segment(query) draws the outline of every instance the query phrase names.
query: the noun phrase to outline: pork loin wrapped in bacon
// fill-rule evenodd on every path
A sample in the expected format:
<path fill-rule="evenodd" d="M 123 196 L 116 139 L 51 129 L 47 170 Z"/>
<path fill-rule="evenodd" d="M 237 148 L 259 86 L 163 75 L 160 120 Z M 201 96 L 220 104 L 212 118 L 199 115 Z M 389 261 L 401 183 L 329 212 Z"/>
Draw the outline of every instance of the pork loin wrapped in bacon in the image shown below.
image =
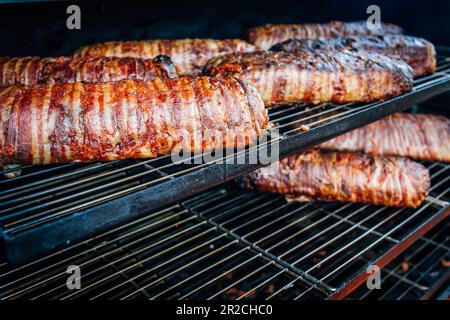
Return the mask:
<path fill-rule="evenodd" d="M 436 54 L 435 49 L 432 43 L 424 39 L 410 36 L 398 35 L 381 35 L 377 36 L 348 36 L 340 38 L 330 39 L 293 39 L 282 42 L 273 46 L 270 51 L 282 51 L 321 50 L 327 50 L 331 51 L 346 48 L 354 50 L 361 50 L 378 53 L 396 58 L 400 58 L 411 66 L 415 76 L 425 75 L 434 72 L 436 68 Z"/>
<path fill-rule="evenodd" d="M 320 148 L 327 149 L 357 151 L 361 151 L 371 155 L 387 155 L 404 156 L 419 160 L 439 161 L 450 162 L 450 119 L 442 116 L 423 114 L 397 113 L 363 127 L 347 133 L 321 144 Z"/>
<path fill-rule="evenodd" d="M 286 158 L 269 166 L 257 170 L 243 177 L 240 181 L 244 187 L 258 190 L 264 192 L 279 193 L 300 201 L 310 201 L 315 200 L 324 201 L 363 202 L 377 205 L 394 206 L 418 207 L 427 196 L 430 184 L 430 179 L 428 170 L 420 164 L 406 158 L 390 157 L 374 157 L 358 153 L 327 151 L 313 149 Z"/>
<path fill-rule="evenodd" d="M 411 68 L 404 62 L 374 53 L 360 52 L 354 52 L 350 50 L 337 50 L 331 53 L 325 50 L 306 50 L 295 52 L 267 52 L 237 53 L 214 58 L 209 61 L 205 68 L 205 74 L 220 77 L 234 76 L 248 82 L 255 87 L 260 94 L 266 106 L 299 102 L 309 102 L 313 103 L 332 102 L 340 103 L 347 102 L 368 102 L 392 97 L 411 90 L 413 77 Z"/>
<path fill-rule="evenodd" d="M 121 42 L 106 42 L 83 47 L 79 49 L 75 52 L 75 56 L 86 57 L 84 56 L 132 57 L 146 59 L 151 59 L 158 55 L 165 55 L 170 56 L 180 74 L 193 75 L 200 73 L 203 67 L 208 60 L 213 57 L 236 52 L 245 52 L 254 51 L 254 46 L 242 40 L 236 39 L 221 40 L 211 39 L 185 39 L 165 40 L 158 39 L 154 40 L 131 41 Z"/>
<path fill-rule="evenodd" d="M 39 84 L 54 83 L 68 83 L 81 82 L 94 83 L 116 81 L 127 79 L 143 80 L 145 81 L 157 78 L 173 78 L 177 76 L 174 65 L 168 56 L 159 56 L 151 60 L 144 60 L 132 58 L 98 57 L 77 58 L 67 57 L 48 58 L 32 57 L 10 58 L 0 58 L 0 86 L 12 86 L 21 84 L 31 86 Z"/>
<path fill-rule="evenodd" d="M 252 142 L 266 130 L 268 125 L 267 112 L 257 92 L 245 83 L 232 78 L 224 79 L 180 77 L 173 79 L 158 79 L 146 82 L 127 80 L 98 84 L 87 84 L 81 83 L 44 85 L 33 87 L 9 87 L 0 89 L 0 163 L 14 162 L 40 164 L 124 159 L 129 158 L 147 158 L 170 154 L 174 151 L 199 152 L 227 147 L 242 147 Z"/>
<path fill-rule="evenodd" d="M 373 35 L 396 34 L 402 34 L 402 28 L 392 24 L 381 23 L 379 29 L 368 29 L 366 21 L 348 22 L 332 21 L 328 23 L 319 24 L 315 23 L 303 24 L 269 24 L 262 26 L 251 28 L 248 33 L 249 42 L 253 44 L 258 48 L 262 50 L 266 50 L 278 43 L 291 39 L 305 39 L 328 38 L 336 38 L 351 35 L 357 36 L 360 35 Z"/>

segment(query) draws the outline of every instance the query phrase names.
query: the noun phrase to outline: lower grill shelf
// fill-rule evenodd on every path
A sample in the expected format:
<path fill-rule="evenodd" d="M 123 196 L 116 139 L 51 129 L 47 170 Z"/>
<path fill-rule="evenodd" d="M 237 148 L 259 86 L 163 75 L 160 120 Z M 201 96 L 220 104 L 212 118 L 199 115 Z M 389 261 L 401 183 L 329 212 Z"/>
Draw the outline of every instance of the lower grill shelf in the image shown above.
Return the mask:
<path fill-rule="evenodd" d="M 359 204 L 287 202 L 282 196 L 241 190 L 232 184 L 210 190 L 185 201 L 148 214 L 142 218 L 65 249 L 52 255 L 15 268 L 4 261 L 0 266 L 0 291 L 2 299 L 28 298 L 33 299 L 131 299 L 135 298 L 154 299 L 333 299 L 345 297 L 369 276 L 366 268 L 374 263 L 382 268 L 433 227 L 449 215 L 450 185 L 450 164 L 436 163 L 425 163 L 431 172 L 432 184 L 430 195 L 419 209 L 391 208 Z M 81 271 L 81 290 L 69 290 L 65 284 L 69 275 L 65 272 L 70 265 L 79 266 Z"/>
<path fill-rule="evenodd" d="M 444 299 L 449 297 L 440 297 L 438 293 L 441 289 L 446 289 L 445 285 L 450 278 L 450 220 L 448 218 L 422 237 L 403 253 L 381 270 L 381 288 L 378 290 L 370 290 L 365 286 L 361 286 L 348 297 L 351 299 L 394 300 L 412 300 L 435 298 L 439 298 Z"/>

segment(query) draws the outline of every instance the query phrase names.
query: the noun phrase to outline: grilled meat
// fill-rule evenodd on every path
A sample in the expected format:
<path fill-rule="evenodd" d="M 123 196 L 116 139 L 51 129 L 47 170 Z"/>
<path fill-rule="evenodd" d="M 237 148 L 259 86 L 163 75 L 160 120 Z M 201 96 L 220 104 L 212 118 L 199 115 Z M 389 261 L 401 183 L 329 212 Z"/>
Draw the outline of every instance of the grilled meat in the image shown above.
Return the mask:
<path fill-rule="evenodd" d="M 328 38 L 336 38 L 351 35 L 357 36 L 362 35 L 373 35 L 396 34 L 402 34 L 402 29 L 395 25 L 381 23 L 379 29 L 372 30 L 367 27 L 366 21 L 348 22 L 333 21 L 329 23 L 317 24 L 269 24 L 253 28 L 249 30 L 248 35 L 249 42 L 253 44 L 258 48 L 262 50 L 266 50 L 278 43 L 291 39 L 305 39 Z"/>
<path fill-rule="evenodd" d="M 144 60 L 132 58 L 97 57 L 79 58 L 62 57 L 54 58 L 27 57 L 17 58 L 0 58 L 0 86 L 11 86 L 21 84 L 31 86 L 39 84 L 52 83 L 66 83 L 83 82 L 92 83 L 116 81 L 125 79 L 148 80 L 152 80 L 159 77 L 166 78 L 172 78 L 177 76 L 174 66 L 169 57 L 165 56 L 159 56 L 152 60 Z"/>
<path fill-rule="evenodd" d="M 419 114 L 397 113 L 375 122 L 366 126 L 352 131 L 321 144 L 320 148 L 327 149 L 357 151 L 361 151 L 371 155 L 389 155 L 404 156 L 420 160 L 439 161 L 450 162 L 450 119 L 441 116 L 433 115 Z"/>
<path fill-rule="evenodd" d="M 236 52 L 245 52 L 254 51 L 254 46 L 242 40 L 234 39 L 225 40 L 205 39 L 179 39 L 177 40 L 153 40 L 101 43 L 83 47 L 75 52 L 75 56 L 102 56 L 131 57 L 149 59 L 161 54 L 170 56 L 180 74 L 193 75 L 200 73 L 203 67 L 208 60 L 213 57 Z"/>
<path fill-rule="evenodd" d="M 344 48 L 355 50 L 362 50 L 381 54 L 396 58 L 402 59 L 412 67 L 415 76 L 425 75 L 434 72 L 436 68 L 436 53 L 433 44 L 424 39 L 415 37 L 400 35 L 381 35 L 379 36 L 350 36 L 333 39 L 292 39 L 275 45 L 269 50 L 274 51 L 290 51 L 313 50 L 327 50 L 332 51 Z"/>
<path fill-rule="evenodd" d="M 271 165 L 257 170 L 243 177 L 241 181 L 243 186 L 265 192 L 280 193 L 300 201 L 308 201 L 315 200 L 324 201 L 363 202 L 377 205 L 417 207 L 423 202 L 427 195 L 430 183 L 429 171 L 420 164 L 406 158 L 388 157 L 373 157 L 363 154 L 347 152 L 323 151 L 313 149 L 284 159 Z"/>
<path fill-rule="evenodd" d="M 334 102 L 338 103 L 355 101 L 366 102 L 389 98 L 411 90 L 413 77 L 411 68 L 405 62 L 373 53 L 363 53 L 346 50 L 337 50 L 331 53 L 325 50 L 306 50 L 295 52 L 266 52 L 238 53 L 214 58 L 209 61 L 205 68 L 205 74 L 220 77 L 233 76 L 244 80 L 254 86 L 261 95 L 266 106 L 294 103 L 302 101 L 315 103 L 328 102 Z"/>
<path fill-rule="evenodd" d="M 267 129 L 268 117 L 262 101 L 256 91 L 245 83 L 235 79 L 222 79 L 181 77 L 173 79 L 158 79 L 146 82 L 127 80 L 98 84 L 85 84 L 81 83 L 44 85 L 33 87 L 8 87 L 0 90 L 0 162 L 5 163 L 17 162 L 39 164 L 123 159 L 128 158 L 149 158 L 179 152 L 199 152 L 226 147 L 242 147 L 252 142 Z"/>

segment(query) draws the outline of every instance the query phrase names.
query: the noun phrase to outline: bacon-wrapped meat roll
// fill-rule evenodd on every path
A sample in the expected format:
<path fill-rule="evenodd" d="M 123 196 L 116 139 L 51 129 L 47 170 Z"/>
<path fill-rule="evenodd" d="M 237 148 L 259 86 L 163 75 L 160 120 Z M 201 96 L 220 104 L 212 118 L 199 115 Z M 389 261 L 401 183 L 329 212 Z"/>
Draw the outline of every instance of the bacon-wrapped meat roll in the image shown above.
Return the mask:
<path fill-rule="evenodd" d="M 194 75 L 200 73 L 203 67 L 208 60 L 213 57 L 236 52 L 245 52 L 254 51 L 254 46 L 242 40 L 236 39 L 221 40 L 211 39 L 186 39 L 164 40 L 155 40 L 129 41 L 123 42 L 106 42 L 83 47 L 79 49 L 75 52 L 75 56 L 86 57 L 84 56 L 132 57 L 146 59 L 151 59 L 158 55 L 165 55 L 170 56 L 180 74 L 189 75 Z"/>
<path fill-rule="evenodd" d="M 73 83 L 78 82 L 95 83 L 117 81 L 125 79 L 131 79 L 148 81 L 158 78 L 173 78 L 177 76 L 174 65 L 168 56 L 159 56 L 151 60 L 144 60 L 132 58 L 98 57 L 76 58 L 66 57 L 48 58 L 32 57 L 10 58 L 0 58 L 0 86 L 8 86 L 21 85 L 33 86 L 38 84 L 55 83 Z"/>
<path fill-rule="evenodd" d="M 354 52 L 350 50 L 337 50 L 331 53 L 325 50 L 305 50 L 296 52 L 266 52 L 238 53 L 214 58 L 209 61 L 205 68 L 205 74 L 220 77 L 232 76 L 242 79 L 255 87 L 261 95 L 266 106 L 299 102 L 309 102 L 313 103 L 332 102 L 338 103 L 349 102 L 369 102 L 381 99 L 386 99 L 411 90 L 413 79 L 412 70 L 405 62 L 377 54 L 364 52 Z"/>
<path fill-rule="evenodd" d="M 410 36 L 398 35 L 382 35 L 378 36 L 350 36 L 333 39 L 291 39 L 275 45 L 269 50 L 274 51 L 290 51 L 313 50 L 327 50 L 331 51 L 346 48 L 354 50 L 362 50 L 381 54 L 396 58 L 400 58 L 411 66 L 415 76 L 425 75 L 434 72 L 436 68 L 436 54 L 435 49 L 432 43 L 424 39 Z"/>
<path fill-rule="evenodd" d="M 87 84 L 83 83 L 43 85 L 34 87 L 9 87 L 0 89 L 0 163 L 14 162 L 40 164 L 124 159 L 129 158 L 149 158 L 179 152 L 200 152 L 227 147 L 242 147 L 252 142 L 266 130 L 268 125 L 268 117 L 262 101 L 255 90 L 243 82 L 232 78 L 226 79 L 180 77 L 173 79 L 158 79 L 146 82 L 127 80 L 98 84 Z"/>
<path fill-rule="evenodd" d="M 265 192 L 279 193 L 300 201 L 310 201 L 315 200 L 324 201 L 363 202 L 377 205 L 394 206 L 418 207 L 427 196 L 430 184 L 430 179 L 428 170 L 420 164 L 406 158 L 388 157 L 374 157 L 358 153 L 327 151 L 313 149 L 286 158 L 269 166 L 257 170 L 245 176 L 241 180 L 242 186 Z"/>
<path fill-rule="evenodd" d="M 404 156 L 419 160 L 439 161 L 450 162 L 450 119 L 442 116 L 423 114 L 419 114 L 397 113 L 363 127 L 347 133 L 321 144 L 319 148 L 326 149 L 357 151 L 361 151 L 371 155 L 381 155 Z"/>
<path fill-rule="evenodd" d="M 251 28 L 248 33 L 249 42 L 253 44 L 258 48 L 262 50 L 266 50 L 278 43 L 291 39 L 305 39 L 328 38 L 336 38 L 351 35 L 373 35 L 396 34 L 402 34 L 402 29 L 396 25 L 381 23 L 379 29 L 368 29 L 366 21 L 349 22 L 331 21 L 333 22 L 319 24 L 315 23 L 303 24 L 269 24 L 262 26 Z"/>

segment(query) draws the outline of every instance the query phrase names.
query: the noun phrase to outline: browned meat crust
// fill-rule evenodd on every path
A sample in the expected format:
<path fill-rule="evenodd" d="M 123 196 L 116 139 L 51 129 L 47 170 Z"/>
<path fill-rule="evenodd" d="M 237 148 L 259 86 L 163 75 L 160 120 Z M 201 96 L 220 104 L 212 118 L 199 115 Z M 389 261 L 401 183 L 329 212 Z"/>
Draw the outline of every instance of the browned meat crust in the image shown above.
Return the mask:
<path fill-rule="evenodd" d="M 151 59 L 160 54 L 170 56 L 180 74 L 191 75 L 200 73 L 203 67 L 208 60 L 213 57 L 236 52 L 245 52 L 254 51 L 254 46 L 242 40 L 236 39 L 221 40 L 211 39 L 179 39 L 175 40 L 151 40 L 118 42 L 108 42 L 96 44 L 80 48 L 75 52 L 75 56 L 98 56 L 131 57 L 146 59 Z"/>
<path fill-rule="evenodd" d="M 362 35 L 373 35 L 396 34 L 402 34 L 402 29 L 395 25 L 382 23 L 379 30 L 370 30 L 367 26 L 366 21 L 348 22 L 333 21 L 329 23 L 317 24 L 269 24 L 253 28 L 249 30 L 248 35 L 249 42 L 253 44 L 258 48 L 264 50 L 268 49 L 277 43 L 292 39 L 305 39 L 328 38 L 336 38 L 351 35 L 357 36 Z"/>
<path fill-rule="evenodd" d="M 170 154 L 174 151 L 200 152 L 217 148 L 232 147 L 242 147 L 252 142 L 267 129 L 268 121 L 267 112 L 259 96 L 255 90 L 241 81 L 232 78 L 223 79 L 181 77 L 173 79 L 158 79 L 146 82 L 128 80 L 99 84 L 85 84 L 81 83 L 44 85 L 33 87 L 9 87 L 0 89 L 0 162 L 5 163 L 15 162 L 41 164 L 71 162 L 81 162 L 130 158 L 147 158 Z"/>
<path fill-rule="evenodd" d="M 331 51 L 346 48 L 354 50 L 363 50 L 402 59 L 412 67 L 415 77 L 432 73 L 436 70 L 436 54 L 435 49 L 432 43 L 424 39 L 410 36 L 398 35 L 380 35 L 378 36 L 350 36 L 333 39 L 292 39 L 275 45 L 270 49 L 273 51 L 282 51 L 321 50 L 327 50 Z"/>
<path fill-rule="evenodd" d="M 321 144 L 319 148 L 339 150 L 360 151 L 373 155 L 387 155 L 404 156 L 419 160 L 441 161 L 450 162 L 450 119 L 441 116 L 433 115 L 419 114 L 397 113 L 361 128 L 357 129 Z"/>
<path fill-rule="evenodd" d="M 368 102 L 392 97 L 411 90 L 413 77 L 411 68 L 403 61 L 372 53 L 362 53 L 349 50 L 337 50 L 331 53 L 325 50 L 305 50 L 296 52 L 266 52 L 238 53 L 214 58 L 209 61 L 205 68 L 205 74 L 220 77 L 234 76 L 248 82 L 255 87 L 260 94 L 266 106 L 294 103 L 302 101 L 315 103 L 328 102 Z"/>
<path fill-rule="evenodd" d="M 389 157 L 373 157 L 359 153 L 309 150 L 304 152 L 284 159 L 271 165 L 257 170 L 243 177 L 241 181 L 246 188 L 252 188 L 263 192 L 280 193 L 289 197 L 305 201 L 316 200 L 324 201 L 363 202 L 377 205 L 417 207 L 423 202 L 427 195 L 430 184 L 430 179 L 428 170 L 420 164 L 405 158 Z"/>
<path fill-rule="evenodd" d="M 54 83 L 71 83 L 78 82 L 95 83 L 115 81 L 126 79 L 131 79 L 148 81 L 157 78 L 173 78 L 177 76 L 174 65 L 168 56 L 159 56 L 152 60 L 144 60 L 132 58 L 97 57 L 79 58 L 62 57 L 54 58 L 27 57 L 15 58 L 0 58 L 0 86 L 27 85 L 31 86 L 39 84 Z"/>

